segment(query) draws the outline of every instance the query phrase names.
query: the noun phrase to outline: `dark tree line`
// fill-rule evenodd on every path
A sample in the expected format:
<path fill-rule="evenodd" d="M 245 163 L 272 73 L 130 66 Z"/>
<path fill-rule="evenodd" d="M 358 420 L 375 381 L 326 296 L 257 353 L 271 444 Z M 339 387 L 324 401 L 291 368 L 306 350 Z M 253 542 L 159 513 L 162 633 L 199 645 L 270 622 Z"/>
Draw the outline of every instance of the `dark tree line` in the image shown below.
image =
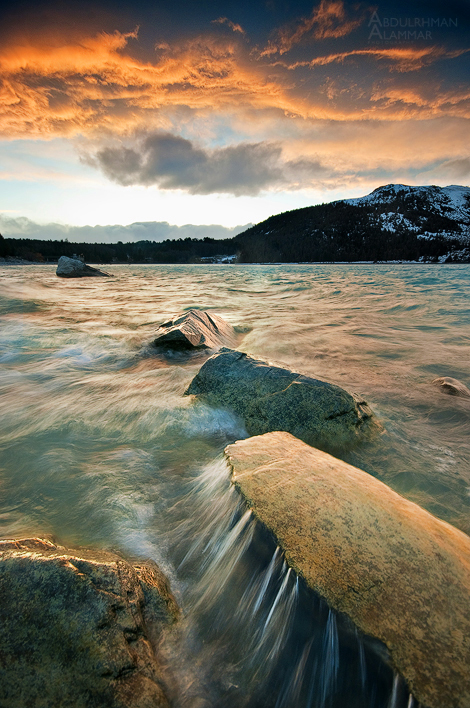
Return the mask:
<path fill-rule="evenodd" d="M 190 238 L 157 242 L 147 240 L 129 243 L 99 244 L 68 242 L 67 240 L 53 241 L 30 239 L 0 238 L 0 257 L 11 257 L 40 262 L 56 262 L 63 255 L 71 257 L 75 254 L 84 256 L 86 262 L 95 263 L 185 263 L 198 262 L 202 258 L 209 258 L 221 255 L 236 255 L 236 245 L 232 239 L 219 240 L 207 237 L 203 240 Z"/>

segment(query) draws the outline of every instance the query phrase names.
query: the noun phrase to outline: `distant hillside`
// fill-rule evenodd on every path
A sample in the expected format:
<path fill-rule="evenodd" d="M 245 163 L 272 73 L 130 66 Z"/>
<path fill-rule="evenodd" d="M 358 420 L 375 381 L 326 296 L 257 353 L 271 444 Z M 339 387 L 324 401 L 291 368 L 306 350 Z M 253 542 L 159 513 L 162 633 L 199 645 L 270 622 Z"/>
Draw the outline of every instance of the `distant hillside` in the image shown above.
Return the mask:
<path fill-rule="evenodd" d="M 250 228 L 236 237 L 240 247 L 240 261 L 245 262 L 286 262 L 376 260 L 453 260 L 468 261 L 470 253 L 470 189 L 462 186 L 438 187 L 413 187 L 402 185 L 386 185 L 361 198 L 338 201 L 283 213 L 272 217 Z"/>
<path fill-rule="evenodd" d="M 190 263 L 219 262 L 228 257 L 242 263 L 410 260 L 470 262 L 470 188 L 461 186 L 439 187 L 435 186 L 415 187 L 393 184 L 380 187 L 367 196 L 304 208 L 273 216 L 230 239 L 188 238 L 158 242 L 150 240 L 129 243 L 103 244 L 77 243 L 31 239 L 0 238 L 0 257 L 22 258 L 30 261 L 55 262 L 62 255 L 83 254 L 88 263 Z"/>

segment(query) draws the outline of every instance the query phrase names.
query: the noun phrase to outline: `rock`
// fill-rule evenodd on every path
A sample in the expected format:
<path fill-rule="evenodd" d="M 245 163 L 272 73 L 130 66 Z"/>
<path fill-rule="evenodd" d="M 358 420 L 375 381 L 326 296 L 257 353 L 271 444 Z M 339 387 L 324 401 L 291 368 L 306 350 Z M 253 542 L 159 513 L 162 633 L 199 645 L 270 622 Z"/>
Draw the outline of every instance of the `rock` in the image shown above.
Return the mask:
<path fill-rule="evenodd" d="M 176 349 L 184 349 L 203 348 L 218 349 L 225 344 L 233 344 L 235 340 L 235 330 L 219 316 L 205 311 L 191 310 L 174 317 L 172 320 L 161 325 L 157 331 L 154 342 L 155 346 Z"/>
<path fill-rule="evenodd" d="M 352 442 L 378 428 L 378 424 L 372 422 L 372 412 L 362 398 L 351 394 L 339 387 L 253 358 L 244 353 L 224 348 L 206 361 L 192 381 L 185 393 L 200 396 L 209 403 L 229 407 L 243 418 L 246 428 L 251 436 L 278 430 L 286 431 L 305 441 L 318 447 L 333 450 Z"/>
<path fill-rule="evenodd" d="M 440 388 L 441 391 L 447 394 L 461 397 L 470 398 L 470 391 L 463 383 L 456 379 L 449 377 L 440 377 L 433 380 L 432 384 Z"/>
<path fill-rule="evenodd" d="M 284 432 L 273 433 L 240 441 L 227 447 L 225 453 L 232 470 L 232 480 L 258 519 L 272 531 L 290 566 L 335 609 L 347 614 L 363 632 L 383 641 L 388 648 L 393 663 L 419 702 L 429 708 L 470 708 L 470 537 L 407 500 L 367 473 L 305 444 Z"/>
<path fill-rule="evenodd" d="M 0 705 L 5 708 L 60 706 L 70 708 L 108 707 L 113 708 L 168 708 L 169 704 L 156 649 L 156 644 L 164 627 L 176 618 L 178 609 L 162 573 L 153 563 L 133 565 L 112 554 L 70 550 L 43 539 L 0 541 Z"/>
<path fill-rule="evenodd" d="M 87 265 L 81 260 L 77 258 L 70 258 L 62 255 L 59 259 L 57 268 L 56 275 L 60 277 L 88 277 L 99 276 L 110 277 L 108 273 Z"/>

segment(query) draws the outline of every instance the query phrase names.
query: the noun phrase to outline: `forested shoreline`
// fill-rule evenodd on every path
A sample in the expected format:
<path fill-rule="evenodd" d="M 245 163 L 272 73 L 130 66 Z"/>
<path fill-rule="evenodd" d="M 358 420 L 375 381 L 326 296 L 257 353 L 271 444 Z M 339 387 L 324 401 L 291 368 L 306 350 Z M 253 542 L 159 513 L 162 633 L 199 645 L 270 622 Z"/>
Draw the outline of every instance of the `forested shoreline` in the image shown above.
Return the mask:
<path fill-rule="evenodd" d="M 343 201 L 307 207 L 275 215 L 232 238 L 218 239 L 207 237 L 202 239 L 190 238 L 163 241 L 143 240 L 125 243 L 93 243 L 0 237 L 0 257 L 22 259 L 38 263 L 56 262 L 60 256 L 83 255 L 86 262 L 107 264 L 118 263 L 152 263 L 183 264 L 226 261 L 244 263 L 340 262 L 392 260 L 470 262 L 470 228 L 467 216 L 457 218 L 450 208 L 439 208 L 424 196 L 403 191 L 396 194 L 392 200 L 358 204 Z"/>

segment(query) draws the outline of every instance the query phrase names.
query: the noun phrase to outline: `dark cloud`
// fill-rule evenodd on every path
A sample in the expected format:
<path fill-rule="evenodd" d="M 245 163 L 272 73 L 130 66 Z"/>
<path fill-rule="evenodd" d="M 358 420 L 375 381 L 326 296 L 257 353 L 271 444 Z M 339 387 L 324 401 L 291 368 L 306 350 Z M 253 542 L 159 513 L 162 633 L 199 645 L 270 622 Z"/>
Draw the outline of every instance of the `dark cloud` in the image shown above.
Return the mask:
<path fill-rule="evenodd" d="M 55 223 L 39 224 L 24 217 L 13 218 L 0 214 L 0 229 L 3 236 L 9 238 L 27 238 L 43 240 L 58 240 L 67 239 L 71 242 L 96 243 L 105 243 L 130 242 L 148 240 L 159 242 L 167 239 L 202 238 L 208 237 L 218 239 L 230 238 L 247 229 L 251 224 L 242 225 L 231 228 L 227 228 L 220 225 L 197 225 L 189 224 L 181 226 L 172 225 L 167 222 L 138 222 L 128 225 L 84 226 L 80 227 Z"/>
<path fill-rule="evenodd" d="M 108 178 L 122 185 L 156 185 L 164 189 L 182 189 L 192 194 L 229 193 L 236 196 L 258 194 L 260 191 L 283 183 L 280 146 L 268 143 L 242 144 L 209 150 L 196 147 L 190 140 L 166 133 L 156 133 L 146 137 L 135 147 L 130 148 L 125 146 L 107 147 L 98 151 L 94 157 L 86 159 L 88 163 L 100 168 Z"/>

